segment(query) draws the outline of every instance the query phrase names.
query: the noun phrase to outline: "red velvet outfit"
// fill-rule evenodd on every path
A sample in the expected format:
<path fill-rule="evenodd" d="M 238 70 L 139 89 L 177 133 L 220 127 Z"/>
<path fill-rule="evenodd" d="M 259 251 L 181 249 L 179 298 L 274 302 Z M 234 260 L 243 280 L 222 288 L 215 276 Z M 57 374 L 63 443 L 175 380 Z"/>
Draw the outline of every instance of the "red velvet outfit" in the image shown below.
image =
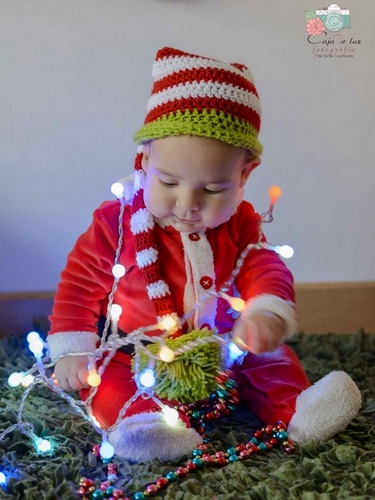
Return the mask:
<path fill-rule="evenodd" d="M 112 268 L 118 241 L 118 221 L 120 202 L 104 202 L 95 212 L 91 226 L 78 240 L 70 255 L 56 294 L 48 341 L 53 359 L 70 352 L 93 351 L 98 340 L 98 318 L 106 315 L 109 295 L 113 281 Z M 248 244 L 258 242 L 260 218 L 249 203 L 243 201 L 228 222 L 216 228 L 199 233 L 180 233 L 170 227 L 162 227 L 156 224 L 154 229 L 162 275 L 169 286 L 179 317 L 184 316 L 207 290 L 218 290 L 228 280 L 239 256 Z M 310 385 L 299 361 L 290 348 L 282 344 L 276 351 L 258 356 L 248 353 L 242 365 L 233 367 L 239 387 L 241 399 L 258 417 L 267 422 L 280 418 L 289 422 L 294 413 L 296 397 Z M 240 296 L 256 311 L 267 310 L 281 315 L 288 326 L 288 336 L 295 330 L 293 277 L 277 254 L 265 249 L 250 251 L 244 262 L 229 294 Z M 123 224 L 123 247 L 120 259 L 126 270 L 125 276 L 120 279 L 114 301 L 122 306 L 123 312 L 119 321 L 119 328 L 126 333 L 157 323 L 154 307 L 149 298 L 141 272 L 137 264 L 133 234 L 130 227 L 131 208 L 126 205 Z M 114 423 L 122 406 L 137 391 L 130 368 L 131 355 L 119 352 L 106 369 L 92 405 L 93 414 L 103 426 L 108 427 Z M 223 298 L 211 297 L 198 308 L 195 315 L 189 322 L 188 328 L 215 327 L 221 335 L 231 331 L 237 315 Z M 126 415 L 148 411 L 156 405 L 151 401 L 139 398 L 129 409 Z M 157 330 L 150 334 L 158 335 L 161 331 Z M 88 393 L 82 390 L 82 397 Z"/>

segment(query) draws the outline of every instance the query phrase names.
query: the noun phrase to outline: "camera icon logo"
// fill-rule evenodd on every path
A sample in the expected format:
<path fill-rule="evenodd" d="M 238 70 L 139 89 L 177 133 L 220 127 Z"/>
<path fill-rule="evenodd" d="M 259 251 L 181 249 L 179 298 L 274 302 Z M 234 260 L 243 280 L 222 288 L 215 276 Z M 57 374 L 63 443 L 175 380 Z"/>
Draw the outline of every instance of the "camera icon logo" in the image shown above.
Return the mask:
<path fill-rule="evenodd" d="M 328 8 L 324 7 L 313 12 L 305 12 L 306 24 L 306 30 L 308 31 L 309 35 L 316 36 L 326 30 L 332 32 L 338 32 L 351 26 L 350 17 L 350 13 L 348 9 L 342 9 L 336 4 L 331 4 Z"/>
<path fill-rule="evenodd" d="M 348 9 L 341 9 L 337 4 L 333 4 L 328 7 L 321 10 L 316 10 L 316 14 L 322 21 L 327 29 L 332 32 L 337 32 L 344 28 L 350 28 L 350 14 Z"/>

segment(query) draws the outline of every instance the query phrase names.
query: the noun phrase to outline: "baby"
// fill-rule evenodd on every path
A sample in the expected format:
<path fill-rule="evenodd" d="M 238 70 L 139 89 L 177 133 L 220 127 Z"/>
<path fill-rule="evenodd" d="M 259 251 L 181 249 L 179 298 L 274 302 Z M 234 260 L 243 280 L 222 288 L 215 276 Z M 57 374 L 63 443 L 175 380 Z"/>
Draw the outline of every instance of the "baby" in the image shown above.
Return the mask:
<path fill-rule="evenodd" d="M 247 353 L 242 363 L 231 366 L 237 384 L 241 402 L 266 423 L 281 419 L 287 423 L 290 437 L 301 443 L 311 440 L 327 439 L 345 428 L 361 407 L 361 398 L 358 388 L 345 372 L 332 372 L 312 386 L 294 352 L 284 343 L 297 329 L 292 275 L 276 253 L 264 247 L 250 250 L 239 267 L 238 259 L 248 245 L 266 241 L 260 226 L 261 218 L 249 203 L 242 200 L 244 187 L 254 169 L 259 166 L 262 147 L 258 140 L 261 118 L 259 97 L 251 74 L 245 65 L 226 63 L 167 47 L 158 51 L 153 67 L 153 86 L 144 126 L 134 135 L 138 148 L 133 176 L 126 184 L 126 200 L 105 202 L 95 211 L 91 226 L 78 240 L 70 255 L 55 297 L 48 342 L 52 359 L 57 361 L 55 367 L 56 380 L 64 390 L 80 390 L 82 399 L 88 398 L 88 356 L 72 354 L 94 352 L 100 340 L 100 322 L 106 317 L 113 280 L 112 270 L 120 236 L 123 245 L 117 261 L 127 270 L 118 283 L 114 301 L 124 308 L 118 322 L 120 335 L 124 336 L 140 328 L 158 324 L 166 318 L 173 318 L 175 327 L 170 334 L 175 338 L 197 329 L 211 329 L 219 335 L 229 334 Z M 109 436 L 117 454 L 132 461 L 171 460 L 192 451 L 203 439 L 191 426 L 187 415 L 182 412 L 177 426 L 168 426 L 154 399 L 139 397 L 128 407 L 124 419 L 112 429 L 123 406 L 137 391 L 132 365 L 133 351 L 129 344 L 117 351 L 102 374 L 101 382 L 91 402 L 91 410 L 98 423 L 109 430 Z M 228 295 L 243 298 L 245 306 L 241 314 L 235 312 L 222 295 L 217 293 L 229 279 L 235 268 L 237 273 Z M 155 327 L 149 336 L 162 336 L 165 332 Z M 163 403 L 174 408 L 176 402 L 164 398 Z"/>

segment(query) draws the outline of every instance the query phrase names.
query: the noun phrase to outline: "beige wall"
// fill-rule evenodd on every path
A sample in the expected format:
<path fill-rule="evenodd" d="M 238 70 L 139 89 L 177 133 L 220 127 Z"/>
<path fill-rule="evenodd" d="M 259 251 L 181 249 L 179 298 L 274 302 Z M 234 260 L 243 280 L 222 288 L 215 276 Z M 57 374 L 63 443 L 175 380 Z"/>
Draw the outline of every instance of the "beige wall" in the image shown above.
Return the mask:
<path fill-rule="evenodd" d="M 318 58 L 313 53 L 313 46 L 307 42 L 304 11 L 322 8 L 322 1 L 276 0 L 96 0 L 0 0 L 0 40 L 2 81 L 0 96 L 0 232 L 0 291 L 41 291 L 55 289 L 68 252 L 78 236 L 90 223 L 92 210 L 104 199 L 111 197 L 109 188 L 113 181 L 131 171 L 135 150 L 131 140 L 132 134 L 142 122 L 151 84 L 151 66 L 155 52 L 160 46 L 169 45 L 223 59 L 248 63 L 253 72 L 263 104 L 263 124 L 261 138 L 265 148 L 262 165 L 253 175 L 247 187 L 247 196 L 261 213 L 268 207 L 268 186 L 279 183 L 285 193 L 276 207 L 274 223 L 265 229 L 270 241 L 276 244 L 288 243 L 295 248 L 295 257 L 289 262 L 297 283 L 375 280 L 373 196 L 375 189 L 374 65 L 370 63 L 374 53 L 374 0 L 351 2 L 341 6 L 351 9 L 351 30 L 343 30 L 347 46 L 350 38 L 362 42 L 352 46 L 354 57 Z"/>

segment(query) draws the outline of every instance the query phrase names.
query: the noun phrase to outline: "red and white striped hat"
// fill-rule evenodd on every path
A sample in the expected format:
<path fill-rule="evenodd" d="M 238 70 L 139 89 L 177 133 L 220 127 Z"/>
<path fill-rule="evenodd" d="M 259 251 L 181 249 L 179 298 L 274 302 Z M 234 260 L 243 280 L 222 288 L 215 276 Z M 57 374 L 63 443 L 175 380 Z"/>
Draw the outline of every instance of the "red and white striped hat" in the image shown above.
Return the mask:
<path fill-rule="evenodd" d="M 185 135 L 195 135 L 215 138 L 230 144 L 248 149 L 255 155 L 261 155 L 262 147 L 258 140 L 261 120 L 261 110 L 259 98 L 251 73 L 246 66 L 236 63 L 226 63 L 213 59 L 191 54 L 172 48 L 166 47 L 157 52 L 152 72 L 153 82 L 152 93 L 148 103 L 144 126 L 135 134 L 134 139 L 137 144 L 150 140 L 168 136 Z"/>
<path fill-rule="evenodd" d="M 135 143 L 141 144 L 151 140 L 170 136 L 187 135 L 214 138 L 230 144 L 250 150 L 254 156 L 260 155 L 263 147 L 258 140 L 261 118 L 261 111 L 259 99 L 251 74 L 246 66 L 235 63 L 231 64 L 166 47 L 158 51 L 153 66 L 153 86 L 147 109 L 144 125 L 134 136 Z M 144 173 L 141 166 L 143 153 L 139 152 L 135 159 L 134 192 L 132 204 L 131 229 L 135 237 L 137 263 L 143 274 L 149 298 L 153 302 L 158 322 L 170 316 L 180 325 L 168 284 L 162 278 L 158 261 L 158 251 L 153 235 L 154 219 L 145 206 L 143 196 Z"/>

